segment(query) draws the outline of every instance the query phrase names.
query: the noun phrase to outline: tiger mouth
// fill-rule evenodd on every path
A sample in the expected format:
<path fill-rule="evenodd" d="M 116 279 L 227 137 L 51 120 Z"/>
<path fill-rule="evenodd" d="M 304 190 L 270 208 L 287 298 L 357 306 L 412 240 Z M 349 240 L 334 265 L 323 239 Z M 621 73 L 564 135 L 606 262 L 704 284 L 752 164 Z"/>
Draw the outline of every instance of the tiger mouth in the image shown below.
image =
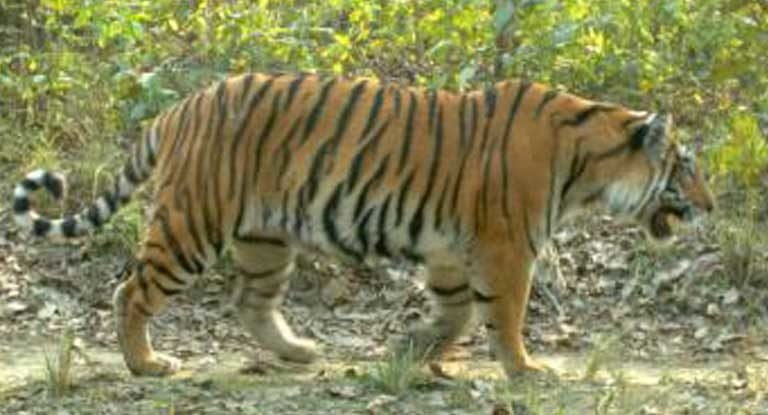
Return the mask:
<path fill-rule="evenodd" d="M 688 222 L 687 218 L 683 210 L 670 207 L 661 207 L 650 216 L 649 230 L 651 235 L 654 239 L 663 240 L 668 239 L 673 236 L 675 225 L 682 222 Z"/>

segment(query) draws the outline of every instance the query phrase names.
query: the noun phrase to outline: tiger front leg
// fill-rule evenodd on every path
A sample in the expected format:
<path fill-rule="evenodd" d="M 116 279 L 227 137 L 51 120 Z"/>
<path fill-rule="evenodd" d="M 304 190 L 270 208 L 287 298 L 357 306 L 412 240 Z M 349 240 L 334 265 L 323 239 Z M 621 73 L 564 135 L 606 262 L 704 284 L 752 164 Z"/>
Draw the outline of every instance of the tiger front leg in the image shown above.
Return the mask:
<path fill-rule="evenodd" d="M 300 363 L 310 363 L 318 358 L 319 354 L 313 341 L 297 336 L 288 324 L 280 310 L 292 274 L 295 256 L 295 250 L 281 239 L 252 237 L 245 240 L 236 240 L 233 244 L 233 255 L 239 274 L 233 279 L 232 298 L 241 322 L 262 347 L 273 352 L 284 360 Z"/>
<path fill-rule="evenodd" d="M 475 300 L 481 319 L 487 330 L 492 353 L 500 360 L 506 373 L 510 378 L 524 372 L 539 372 L 550 371 L 548 367 L 531 358 L 525 348 L 523 331 L 531 285 L 531 266 L 534 259 L 532 255 L 521 254 L 510 247 L 495 246 L 480 255 L 480 275 L 472 282 Z"/>
<path fill-rule="evenodd" d="M 432 302 L 431 314 L 408 332 L 407 336 L 399 347 L 399 353 L 410 353 L 416 360 L 427 360 L 439 357 L 443 350 L 459 337 L 467 332 L 472 325 L 474 311 L 472 295 L 464 267 L 461 265 L 428 263 L 428 289 Z"/>

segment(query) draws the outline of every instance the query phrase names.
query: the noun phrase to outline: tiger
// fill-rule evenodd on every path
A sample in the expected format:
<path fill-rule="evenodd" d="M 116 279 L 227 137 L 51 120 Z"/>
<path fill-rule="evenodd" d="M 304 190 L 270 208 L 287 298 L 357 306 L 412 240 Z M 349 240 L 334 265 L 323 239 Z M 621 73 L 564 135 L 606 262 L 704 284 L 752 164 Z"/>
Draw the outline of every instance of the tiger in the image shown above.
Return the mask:
<path fill-rule="evenodd" d="M 311 363 L 321 355 L 313 340 L 297 335 L 280 311 L 298 251 L 311 248 L 355 263 L 377 257 L 426 267 L 426 287 L 432 302 L 429 313 L 403 336 L 414 352 L 431 358 L 479 323 L 486 328 L 490 349 L 508 377 L 549 370 L 526 352 L 523 331 L 534 263 L 541 249 L 561 225 L 579 212 L 602 212 L 638 223 L 651 240 L 665 241 L 715 208 L 715 201 L 694 155 L 672 137 L 672 118 L 668 113 L 631 110 L 617 104 L 591 100 L 529 80 L 506 80 L 464 93 L 404 85 L 371 79 L 299 74 L 235 74 L 187 97 L 147 123 L 110 188 L 79 213 L 50 220 L 35 211 L 28 196 L 41 188 L 60 198 L 66 189 L 63 174 L 42 169 L 30 172 L 13 190 L 14 221 L 37 237 L 75 238 L 90 235 L 113 217 L 142 183 L 152 176 L 154 191 L 146 228 L 132 262 L 124 272 L 112 298 L 117 338 L 127 368 L 135 375 L 166 376 L 181 369 L 180 359 L 154 351 L 147 324 L 228 249 L 234 263 L 233 299 L 239 319 L 261 347 L 290 362 Z"/>

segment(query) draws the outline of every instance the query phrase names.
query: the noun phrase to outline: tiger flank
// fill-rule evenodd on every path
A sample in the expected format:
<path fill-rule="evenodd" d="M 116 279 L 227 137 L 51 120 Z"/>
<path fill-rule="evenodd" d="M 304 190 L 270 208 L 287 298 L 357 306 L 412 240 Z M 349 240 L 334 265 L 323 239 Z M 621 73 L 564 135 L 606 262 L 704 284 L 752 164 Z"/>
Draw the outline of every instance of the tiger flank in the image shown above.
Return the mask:
<path fill-rule="evenodd" d="M 148 126 L 110 190 L 80 213 L 56 219 L 44 218 L 34 211 L 28 195 L 41 187 L 59 197 L 65 189 L 62 175 L 44 170 L 33 171 L 15 187 L 13 208 L 16 221 L 38 237 L 81 237 L 105 224 L 151 174 L 155 185 L 154 205 L 144 237 L 113 298 L 119 344 L 128 368 L 137 375 L 167 375 L 180 369 L 180 361 L 152 349 L 147 323 L 210 266 L 225 249 L 231 249 L 239 274 L 233 283 L 239 318 L 263 347 L 290 361 L 309 362 L 318 357 L 313 341 L 295 335 L 280 311 L 298 248 L 308 247 L 356 261 L 375 256 L 423 264 L 428 269 L 428 288 L 434 299 L 431 316 L 411 332 L 407 341 L 422 355 L 434 357 L 478 319 L 488 330 L 492 349 L 508 375 L 545 369 L 525 352 L 523 328 L 531 285 L 531 266 L 541 248 L 565 219 L 581 211 L 599 207 L 616 217 L 635 220 L 655 240 L 670 239 L 676 222 L 688 223 L 713 209 L 714 200 L 692 155 L 671 138 L 671 116 L 588 100 L 526 81 L 508 81 L 463 94 L 398 86 L 367 79 L 328 78 L 315 75 L 249 74 L 228 79 L 193 95 L 161 114 Z"/>

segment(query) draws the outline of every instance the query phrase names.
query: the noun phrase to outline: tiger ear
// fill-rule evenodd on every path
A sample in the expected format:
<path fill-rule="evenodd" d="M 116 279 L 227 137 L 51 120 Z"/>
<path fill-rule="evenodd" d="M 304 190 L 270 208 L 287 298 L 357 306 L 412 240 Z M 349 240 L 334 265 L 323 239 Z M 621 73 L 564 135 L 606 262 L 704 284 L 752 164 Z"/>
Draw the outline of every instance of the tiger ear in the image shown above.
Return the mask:
<path fill-rule="evenodd" d="M 668 114 L 660 113 L 650 115 L 646 122 L 639 126 L 633 131 L 630 143 L 633 150 L 644 150 L 651 160 L 658 161 L 662 159 L 668 143 L 667 138 L 671 131 L 672 127 L 672 116 Z"/>

